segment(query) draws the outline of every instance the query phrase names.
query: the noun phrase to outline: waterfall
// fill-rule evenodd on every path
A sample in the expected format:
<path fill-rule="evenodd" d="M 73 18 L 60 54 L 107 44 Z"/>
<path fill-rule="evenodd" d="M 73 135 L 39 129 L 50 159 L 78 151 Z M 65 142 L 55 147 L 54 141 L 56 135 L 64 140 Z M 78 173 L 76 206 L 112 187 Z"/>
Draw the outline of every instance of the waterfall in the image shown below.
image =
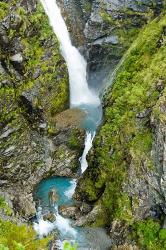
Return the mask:
<path fill-rule="evenodd" d="M 84 172 L 87 168 L 88 167 L 88 163 L 86 157 L 90 149 L 91 149 L 93 140 L 95 136 L 95 132 L 91 132 L 87 131 L 86 134 L 85 141 L 85 145 L 83 153 L 81 158 L 80 159 L 81 169 L 81 173 L 85 173 Z"/>
<path fill-rule="evenodd" d="M 70 36 L 60 10 L 55 0 L 41 0 L 41 2 L 49 19 L 50 24 L 52 27 L 60 43 L 62 54 L 66 62 L 68 70 L 69 75 L 70 89 L 70 107 L 77 107 L 83 109 L 87 114 L 87 118 L 85 122 L 84 127 L 89 131 L 94 131 L 99 123 L 101 119 L 100 105 L 101 105 L 99 97 L 89 89 L 87 81 L 87 72 L 86 70 L 87 64 L 83 56 L 79 53 L 78 49 L 73 46 L 71 42 Z M 95 134 L 94 132 L 87 132 L 85 140 L 85 148 L 82 156 L 80 160 L 82 173 L 85 171 L 88 165 L 86 160 L 86 156 L 88 152 L 92 146 L 92 142 L 94 138 Z"/>
<path fill-rule="evenodd" d="M 100 101 L 97 95 L 91 92 L 88 86 L 86 69 L 87 64 L 84 58 L 74 46 L 72 46 L 68 30 L 61 14 L 60 10 L 57 5 L 55 0 L 41 0 L 41 1 L 46 12 L 49 18 L 50 23 L 60 43 L 62 54 L 66 62 L 68 70 L 69 75 L 70 87 L 70 103 L 71 107 L 76 106 L 80 106 L 78 105 L 85 104 L 100 105 Z"/>
<path fill-rule="evenodd" d="M 49 18 L 50 23 L 60 43 L 62 54 L 66 62 L 68 70 L 69 75 L 70 89 L 70 107 L 77 107 L 85 111 L 87 115 L 84 122 L 84 128 L 86 129 L 85 146 L 82 156 L 80 159 L 81 169 L 81 174 L 87 169 L 88 165 L 86 157 L 90 149 L 91 149 L 93 140 L 95 136 L 95 132 L 96 128 L 101 121 L 102 113 L 101 105 L 99 97 L 89 89 L 87 81 L 87 75 L 86 70 L 87 64 L 84 58 L 74 46 L 72 46 L 69 34 L 67 28 L 60 11 L 56 3 L 56 0 L 40 0 Z M 58 207 L 54 207 L 54 213 L 56 217 L 56 221 L 53 223 L 43 220 L 42 210 L 39 206 L 37 216 L 37 222 L 34 223 L 34 227 L 40 237 L 42 237 L 46 235 L 56 228 L 57 228 L 62 236 L 67 238 L 71 236 L 75 241 L 76 237 L 76 231 L 70 224 L 70 220 L 62 217 L 58 212 Z M 76 185 L 76 180 L 71 180 L 69 189 L 65 191 L 62 195 L 63 195 L 71 199 L 74 193 Z M 61 249 L 61 243 L 60 245 L 58 249 Z"/>

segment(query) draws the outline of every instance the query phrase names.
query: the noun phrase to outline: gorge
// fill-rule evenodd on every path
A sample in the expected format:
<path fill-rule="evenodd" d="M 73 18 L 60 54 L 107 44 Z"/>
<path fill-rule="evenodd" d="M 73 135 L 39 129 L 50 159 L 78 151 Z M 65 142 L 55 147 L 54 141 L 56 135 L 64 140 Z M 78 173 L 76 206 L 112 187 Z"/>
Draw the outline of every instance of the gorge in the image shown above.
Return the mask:
<path fill-rule="evenodd" d="M 166 144 L 165 140 L 166 130 L 165 66 L 166 24 L 166 0 L 69 0 L 44 0 L 40 2 L 36 0 L 5 0 L 0 2 L 0 170 L 0 249 L 22 250 L 62 248 L 62 241 L 67 239 L 78 243 L 78 249 L 116 249 L 164 250 L 166 246 L 166 221 L 165 217 L 166 185 Z M 58 194 L 58 206 L 50 207 L 47 194 L 54 187 Z M 42 237 L 49 232 L 48 237 Z M 38 237 L 33 228 L 38 232 Z"/>

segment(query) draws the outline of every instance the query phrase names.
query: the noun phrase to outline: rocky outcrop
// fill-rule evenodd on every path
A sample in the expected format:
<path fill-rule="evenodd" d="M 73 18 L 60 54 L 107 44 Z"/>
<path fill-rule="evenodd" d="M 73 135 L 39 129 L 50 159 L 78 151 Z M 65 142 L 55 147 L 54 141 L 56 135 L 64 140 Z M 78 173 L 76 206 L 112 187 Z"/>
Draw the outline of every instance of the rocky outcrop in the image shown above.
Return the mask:
<path fill-rule="evenodd" d="M 21 216 L 24 219 L 30 219 L 35 213 L 35 203 L 33 202 L 32 191 L 34 187 L 41 179 L 52 175 L 67 176 L 72 176 L 76 175 L 79 165 L 78 161 L 83 144 L 83 140 L 84 132 L 78 129 L 74 125 L 69 128 L 64 128 L 57 126 L 55 119 L 56 115 L 62 111 L 68 108 L 68 80 L 67 69 L 63 59 L 59 51 L 59 44 L 54 34 L 49 25 L 48 20 L 41 6 L 36 0 L 28 1 L 6 1 L 0 4 L 1 9 L 0 13 L 2 20 L 0 27 L 0 129 L 0 188 L 3 192 L 3 196 L 13 204 L 12 209 L 17 217 Z"/>
<path fill-rule="evenodd" d="M 164 71 L 165 63 L 161 58 L 165 58 L 165 27 L 166 23 L 164 15 L 160 15 L 160 18 L 154 20 L 143 29 L 125 56 L 120 67 L 117 71 L 113 86 L 109 88 L 105 96 L 104 104 L 105 114 L 104 121 L 95 140 L 94 146 L 89 155 L 89 168 L 79 180 L 76 190 L 75 198 L 87 202 L 94 206 L 101 204 L 103 213 L 100 212 L 96 218 L 96 224 L 101 223 L 110 227 L 110 234 L 114 245 L 134 244 L 138 243 L 140 249 L 147 249 L 150 244 L 150 239 L 146 232 L 152 231 L 154 249 L 158 244 L 162 250 L 163 241 L 159 236 L 161 232 L 165 233 L 162 228 L 164 224 L 165 212 L 165 151 L 165 118 L 166 114 L 165 89 L 166 76 Z M 155 233 L 153 228 L 157 228 Z"/>

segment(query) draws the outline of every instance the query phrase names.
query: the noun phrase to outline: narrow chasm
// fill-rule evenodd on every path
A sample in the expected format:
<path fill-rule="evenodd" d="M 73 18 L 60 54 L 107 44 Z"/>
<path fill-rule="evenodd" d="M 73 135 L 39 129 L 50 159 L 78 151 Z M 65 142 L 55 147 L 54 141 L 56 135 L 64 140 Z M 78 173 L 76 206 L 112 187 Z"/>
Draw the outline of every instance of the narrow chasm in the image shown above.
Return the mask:
<path fill-rule="evenodd" d="M 166 250 L 166 94 L 165 89 L 166 77 L 166 0 L 141 0 L 137 1 L 127 0 L 69 0 L 6 0 L 0 2 L 0 250 L 126 250 Z"/>

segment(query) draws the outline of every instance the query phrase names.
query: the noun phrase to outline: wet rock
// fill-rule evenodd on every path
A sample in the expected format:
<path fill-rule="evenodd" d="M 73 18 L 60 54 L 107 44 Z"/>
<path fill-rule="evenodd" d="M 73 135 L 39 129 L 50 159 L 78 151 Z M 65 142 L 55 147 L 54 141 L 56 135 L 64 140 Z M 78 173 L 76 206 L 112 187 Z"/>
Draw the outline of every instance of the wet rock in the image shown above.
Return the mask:
<path fill-rule="evenodd" d="M 61 206 L 58 208 L 59 212 L 63 217 L 75 219 L 80 213 L 78 208 L 74 206 L 67 206 L 63 205 L 65 206 Z"/>
<path fill-rule="evenodd" d="M 56 221 L 56 215 L 55 217 L 54 213 L 50 212 L 49 213 L 44 215 L 43 218 L 44 221 L 46 221 L 46 220 L 52 223 Z"/>
<path fill-rule="evenodd" d="M 82 216 L 79 218 L 78 218 L 74 224 L 74 226 L 83 227 L 81 226 L 89 225 L 93 225 L 91 224 L 95 223 L 96 219 L 98 215 L 101 211 L 101 207 L 98 205 L 94 207 L 91 212 L 84 216 Z"/>
<path fill-rule="evenodd" d="M 83 201 L 80 207 L 80 210 L 82 214 L 87 214 L 91 212 L 92 208 L 92 206 L 84 202 Z"/>
<path fill-rule="evenodd" d="M 100 38 L 96 40 L 95 41 L 93 44 L 94 45 L 98 45 L 107 44 L 111 43 L 109 44 L 117 45 L 119 42 L 118 36 L 116 36 L 112 35 L 108 37 Z"/>

